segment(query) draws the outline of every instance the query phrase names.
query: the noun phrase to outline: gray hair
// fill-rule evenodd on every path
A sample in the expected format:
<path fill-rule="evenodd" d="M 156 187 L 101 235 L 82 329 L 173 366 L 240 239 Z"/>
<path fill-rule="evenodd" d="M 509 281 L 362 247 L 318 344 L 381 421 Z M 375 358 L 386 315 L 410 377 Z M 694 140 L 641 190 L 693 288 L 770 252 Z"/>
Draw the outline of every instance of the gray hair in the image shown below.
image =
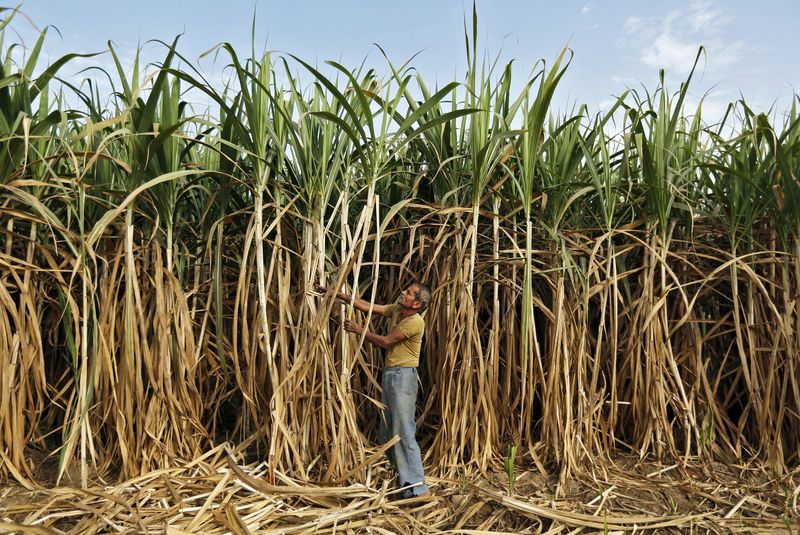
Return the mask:
<path fill-rule="evenodd" d="M 431 291 L 429 287 L 425 284 L 420 282 L 415 281 L 408 285 L 411 286 L 416 286 L 417 289 L 415 297 L 415 301 L 420 304 L 419 312 L 421 313 L 425 311 L 429 306 L 431 302 Z"/>

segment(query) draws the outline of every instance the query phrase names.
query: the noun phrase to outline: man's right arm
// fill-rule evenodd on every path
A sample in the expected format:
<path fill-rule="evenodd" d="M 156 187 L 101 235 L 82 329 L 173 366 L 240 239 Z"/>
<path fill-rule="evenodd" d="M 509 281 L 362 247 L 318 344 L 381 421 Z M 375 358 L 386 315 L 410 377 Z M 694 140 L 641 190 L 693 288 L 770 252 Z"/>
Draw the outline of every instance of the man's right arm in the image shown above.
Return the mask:
<path fill-rule="evenodd" d="M 353 303 L 354 307 L 359 310 L 366 313 L 372 308 L 373 314 L 384 315 L 385 306 L 380 304 L 375 303 L 371 303 L 365 300 L 360 298 L 356 298 Z M 343 301 L 348 303 L 350 300 L 350 296 L 342 293 L 338 293 L 337 297 Z"/>
<path fill-rule="evenodd" d="M 377 303 L 373 304 L 361 298 L 356 298 L 353 302 L 353 306 L 358 310 L 367 313 L 371 308 L 374 314 L 384 315 L 385 310 L 385 306 Z M 336 292 L 336 298 L 345 303 L 349 303 L 351 299 L 350 295 L 340 292 Z M 315 285 L 315 290 L 321 293 L 325 293 L 329 290 L 325 287 L 320 285 Z"/>

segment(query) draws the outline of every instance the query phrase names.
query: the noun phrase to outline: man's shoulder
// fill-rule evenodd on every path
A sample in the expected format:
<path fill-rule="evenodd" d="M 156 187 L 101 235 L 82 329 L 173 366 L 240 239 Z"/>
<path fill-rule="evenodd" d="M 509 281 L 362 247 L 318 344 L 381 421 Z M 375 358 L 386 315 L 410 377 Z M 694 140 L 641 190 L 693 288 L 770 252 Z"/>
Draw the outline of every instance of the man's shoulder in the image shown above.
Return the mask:
<path fill-rule="evenodd" d="M 418 313 L 410 316 L 405 320 L 409 325 L 415 328 L 415 330 L 424 331 L 425 321 L 423 317 Z"/>

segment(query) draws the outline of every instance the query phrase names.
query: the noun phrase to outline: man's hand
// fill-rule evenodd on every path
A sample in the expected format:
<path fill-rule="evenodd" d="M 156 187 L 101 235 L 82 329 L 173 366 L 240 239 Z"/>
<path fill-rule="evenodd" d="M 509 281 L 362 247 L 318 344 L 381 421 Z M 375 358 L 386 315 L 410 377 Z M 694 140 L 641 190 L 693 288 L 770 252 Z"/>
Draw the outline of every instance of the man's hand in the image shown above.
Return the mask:
<path fill-rule="evenodd" d="M 317 284 L 316 283 L 313 287 L 314 292 L 321 294 L 323 294 L 327 293 L 328 289 L 324 286 Z"/>
<path fill-rule="evenodd" d="M 313 287 L 313 291 L 318 295 L 324 295 L 329 292 L 329 288 L 319 284 L 315 284 Z M 341 302 L 348 302 L 348 296 L 339 292 L 335 292 L 333 298 Z"/>
<path fill-rule="evenodd" d="M 364 329 L 363 327 L 351 320 L 345 320 L 343 326 L 346 331 L 354 333 L 360 335 L 363 333 Z"/>

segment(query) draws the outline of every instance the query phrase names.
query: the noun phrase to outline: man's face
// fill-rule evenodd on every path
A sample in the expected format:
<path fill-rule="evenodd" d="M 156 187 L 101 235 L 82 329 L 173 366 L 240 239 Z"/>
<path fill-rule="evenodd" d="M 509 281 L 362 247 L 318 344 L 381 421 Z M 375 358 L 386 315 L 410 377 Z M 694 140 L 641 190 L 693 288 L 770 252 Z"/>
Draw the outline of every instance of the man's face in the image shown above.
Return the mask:
<path fill-rule="evenodd" d="M 403 307 L 407 309 L 411 309 L 418 308 L 419 304 L 416 300 L 418 289 L 416 285 L 410 285 L 402 291 L 398 300 L 398 304 Z"/>

